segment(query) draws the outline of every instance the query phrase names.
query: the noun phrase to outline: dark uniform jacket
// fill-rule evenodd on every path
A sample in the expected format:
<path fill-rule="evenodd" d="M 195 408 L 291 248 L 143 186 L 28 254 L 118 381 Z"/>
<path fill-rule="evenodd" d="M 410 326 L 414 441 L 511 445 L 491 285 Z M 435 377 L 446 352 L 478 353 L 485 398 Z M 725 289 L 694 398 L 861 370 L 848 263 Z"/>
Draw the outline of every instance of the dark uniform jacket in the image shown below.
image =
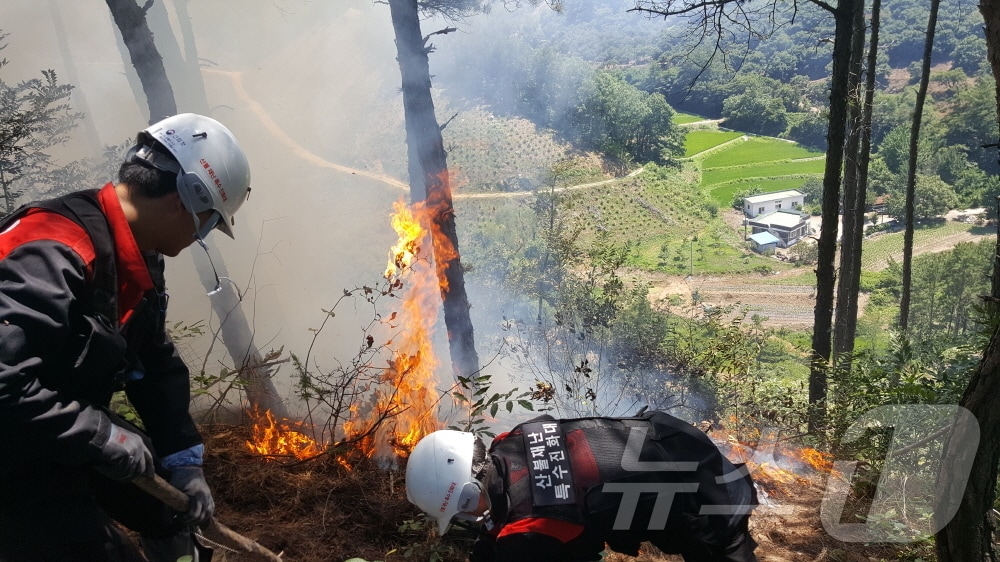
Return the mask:
<path fill-rule="evenodd" d="M 747 520 L 756 501 L 752 483 L 745 469 L 732 465 L 706 435 L 688 423 L 659 411 L 632 418 L 589 418 L 558 420 L 545 416 L 520 425 L 496 438 L 489 449 L 495 469 L 488 484 L 493 510 L 494 530 L 475 544 L 472 561 L 597 561 L 606 546 L 616 551 L 635 556 L 642 541 L 650 541 L 665 552 L 684 554 L 687 560 L 753 560 L 753 540 L 746 534 Z"/>
<path fill-rule="evenodd" d="M 2 532 L 15 532 L 11 525 L 31 525 L 32 506 L 41 501 L 80 494 L 78 473 L 97 456 L 111 428 L 102 410 L 108 406 L 113 392 L 123 389 L 140 416 L 157 455 L 164 456 L 202 443 L 189 411 L 189 372 L 164 331 L 166 297 L 162 283 L 163 258 L 155 253 L 143 255 L 135 241 L 111 183 L 92 195 L 104 213 L 114 249 L 117 312 L 109 318 L 95 298 L 95 244 L 82 225 L 53 211 L 28 207 L 0 226 L 0 451 L 0 527 Z M 58 513 L 43 516 L 76 520 L 90 516 L 93 506 L 68 505 Z"/>

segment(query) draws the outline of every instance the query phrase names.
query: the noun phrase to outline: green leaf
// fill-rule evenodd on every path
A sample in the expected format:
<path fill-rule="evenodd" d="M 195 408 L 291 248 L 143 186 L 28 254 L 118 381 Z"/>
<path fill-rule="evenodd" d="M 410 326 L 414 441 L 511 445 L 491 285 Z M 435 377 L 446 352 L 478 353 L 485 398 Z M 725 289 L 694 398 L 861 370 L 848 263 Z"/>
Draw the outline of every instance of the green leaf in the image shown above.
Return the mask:
<path fill-rule="evenodd" d="M 523 408 L 530 411 L 533 411 L 533 405 L 530 401 L 524 400 L 518 400 L 518 404 Z"/>

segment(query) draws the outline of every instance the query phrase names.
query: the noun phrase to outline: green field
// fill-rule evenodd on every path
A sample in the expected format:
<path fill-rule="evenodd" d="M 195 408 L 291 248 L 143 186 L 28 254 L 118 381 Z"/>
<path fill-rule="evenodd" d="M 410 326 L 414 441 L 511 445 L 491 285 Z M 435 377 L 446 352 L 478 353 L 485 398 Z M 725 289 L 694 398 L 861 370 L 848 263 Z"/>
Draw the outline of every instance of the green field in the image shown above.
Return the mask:
<path fill-rule="evenodd" d="M 739 191 L 745 190 L 756 186 L 760 187 L 762 191 L 766 193 L 800 188 L 809 178 L 805 176 L 797 176 L 793 177 L 776 177 L 743 179 L 719 184 L 714 184 L 708 187 L 710 197 L 721 206 L 728 206 L 732 199 L 733 195 Z"/>
<path fill-rule="evenodd" d="M 678 124 L 685 124 L 692 123 L 700 121 L 704 121 L 706 118 L 697 115 L 685 113 L 678 112 L 674 114 L 673 123 Z"/>
<path fill-rule="evenodd" d="M 738 132 L 711 130 L 695 130 L 687 133 L 685 140 L 685 156 L 689 157 L 715 147 L 729 141 L 743 136 L 743 134 Z"/>
<path fill-rule="evenodd" d="M 715 168 L 703 170 L 702 177 L 702 185 L 706 186 L 729 182 L 742 179 L 753 178 L 767 178 L 796 175 L 807 175 L 822 174 L 825 166 L 825 160 L 819 159 L 817 160 L 807 160 L 775 162 L 765 162 L 741 166 L 733 166 L 722 168 Z"/>
<path fill-rule="evenodd" d="M 886 266 L 889 259 L 901 255 L 903 250 L 903 232 L 895 232 L 872 237 L 864 242 L 862 254 L 862 267 L 866 270 L 877 270 Z M 914 246 L 944 236 L 962 232 L 989 233 L 988 229 L 970 224 L 955 222 L 933 222 L 935 223 L 916 224 L 914 230 Z"/>
<path fill-rule="evenodd" d="M 811 177 L 821 177 L 825 167 L 825 161 L 823 153 L 804 148 L 800 145 L 779 139 L 764 137 L 748 137 L 745 142 L 731 143 L 705 156 L 701 161 L 702 176 L 700 184 L 715 202 L 724 207 L 728 206 L 736 192 L 758 186 L 764 193 L 798 188 Z M 735 138 L 739 133 L 723 131 L 699 130 L 688 133 L 686 140 L 687 155 L 697 154 Z"/>
<path fill-rule="evenodd" d="M 755 137 L 751 137 L 747 142 L 735 144 L 730 148 L 709 155 L 702 162 L 703 169 L 733 166 L 784 160 L 823 157 L 823 153 L 807 149 L 797 144 L 775 139 Z"/>

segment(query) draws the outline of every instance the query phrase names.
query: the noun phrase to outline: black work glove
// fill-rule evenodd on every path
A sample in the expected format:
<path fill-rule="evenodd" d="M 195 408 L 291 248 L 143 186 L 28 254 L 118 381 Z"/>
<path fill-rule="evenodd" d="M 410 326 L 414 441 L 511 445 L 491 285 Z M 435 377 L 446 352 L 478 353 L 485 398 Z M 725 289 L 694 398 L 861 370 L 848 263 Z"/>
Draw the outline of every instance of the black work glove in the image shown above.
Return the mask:
<path fill-rule="evenodd" d="M 170 469 L 170 478 L 169 483 L 174 487 L 189 496 L 189 503 L 187 512 L 181 514 L 179 518 L 186 524 L 202 527 L 212 519 L 214 512 L 214 501 L 209 487 L 205 479 L 202 468 L 198 466 L 178 466 Z"/>
<path fill-rule="evenodd" d="M 126 481 L 141 476 L 152 477 L 155 472 L 153 457 L 140 436 L 135 432 L 112 423 L 107 441 L 100 447 L 100 454 L 94 467 L 96 471 L 113 480 Z"/>

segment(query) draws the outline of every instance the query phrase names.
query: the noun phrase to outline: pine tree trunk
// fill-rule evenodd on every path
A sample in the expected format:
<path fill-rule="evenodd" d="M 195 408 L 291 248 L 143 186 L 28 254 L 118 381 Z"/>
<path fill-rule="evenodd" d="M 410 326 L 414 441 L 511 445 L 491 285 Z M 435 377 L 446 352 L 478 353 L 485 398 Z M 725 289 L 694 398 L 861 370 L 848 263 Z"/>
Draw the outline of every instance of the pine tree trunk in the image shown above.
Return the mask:
<path fill-rule="evenodd" d="M 904 239 L 902 273 L 902 285 L 898 326 L 905 335 L 908 329 L 911 296 L 914 223 L 914 206 L 917 162 L 922 114 L 927 92 L 939 4 L 939 0 L 931 0 L 920 81 L 915 102 L 909 145 L 909 153 L 906 183 Z"/>
<path fill-rule="evenodd" d="M 56 38 L 60 54 L 64 62 L 66 74 L 64 78 L 67 84 L 80 85 L 81 81 L 76 71 L 77 67 L 75 60 L 71 53 L 67 40 L 67 34 L 59 7 L 55 0 L 49 0 L 48 5 L 55 31 Z M 87 146 L 92 147 L 93 152 L 88 156 L 100 156 L 103 152 L 103 144 L 97 131 L 93 116 L 84 93 L 80 87 L 74 87 L 72 94 L 74 108 L 83 114 L 82 122 Z"/>
<path fill-rule="evenodd" d="M 856 206 L 860 209 L 864 209 L 867 201 L 867 187 L 869 166 L 871 157 L 871 139 L 874 91 L 876 87 L 876 76 L 880 23 L 881 0 L 872 0 L 871 11 L 870 36 L 864 99 L 862 110 L 861 137 L 861 147 L 859 152 Z M 853 283 L 855 290 L 854 297 L 849 304 L 850 309 L 848 315 L 850 323 L 845 331 L 845 341 L 849 343 L 849 348 L 844 351 L 848 353 L 853 352 L 857 326 L 860 284 L 862 265 L 865 213 L 861 212 L 855 217 L 854 244 L 856 249 L 854 253 L 851 274 L 854 278 Z"/>
<path fill-rule="evenodd" d="M 145 19 L 145 12 L 136 4 L 135 0 L 105 0 L 129 54 L 130 60 L 138 75 L 149 109 L 149 124 L 177 113 L 177 109 L 172 88 L 167 76 L 162 59 L 154 43 L 152 34 Z"/>
<path fill-rule="evenodd" d="M 862 189 L 859 183 L 860 170 L 863 96 L 861 89 L 862 56 L 864 52 L 865 35 L 864 12 L 855 9 L 850 64 L 848 79 L 848 122 L 845 155 L 842 204 L 841 239 L 833 340 L 833 363 L 838 370 L 850 364 L 849 354 L 853 351 L 853 336 L 849 336 L 852 326 L 856 321 L 856 304 L 860 277 L 854 274 L 854 254 L 861 251 L 859 238 L 855 235 L 859 225 L 858 217 L 864 217 L 864 199 L 858 206 L 858 192 Z M 855 316 L 851 317 L 852 309 Z"/>
<path fill-rule="evenodd" d="M 421 33 L 417 0 L 388 0 L 397 46 L 397 60 L 400 68 L 409 161 L 408 165 L 412 202 L 424 201 L 433 214 L 435 225 L 434 254 L 438 272 L 453 369 L 455 376 L 468 377 L 479 371 L 479 361 L 474 342 L 474 336 L 458 246 L 451 190 L 441 129 L 437 121 L 432 98 L 428 56 L 429 49 Z"/>
<path fill-rule="evenodd" d="M 831 338 L 836 277 L 834 266 L 837 246 L 838 217 L 840 188 L 847 120 L 847 106 L 850 58 L 856 9 L 863 9 L 863 2 L 859 0 L 839 0 L 833 14 L 835 19 L 835 36 L 834 40 L 827 150 L 823 185 L 821 233 L 818 243 L 816 300 L 812 341 L 812 353 L 809 380 L 809 402 L 810 406 L 809 427 L 810 432 L 818 432 L 823 425 L 826 415 L 827 377 L 832 345 Z"/>
<path fill-rule="evenodd" d="M 863 97 L 859 92 L 858 97 L 863 99 L 860 111 L 860 122 L 854 126 L 857 130 L 851 133 L 860 139 L 860 148 L 847 150 L 849 154 L 856 154 L 856 160 L 849 166 L 845 166 L 844 221 L 845 226 L 841 248 L 841 266 L 838 289 L 843 288 L 846 293 L 838 292 L 837 307 L 838 319 L 835 324 L 834 352 L 838 369 L 850 369 L 857 328 L 858 311 L 864 234 L 865 207 L 867 198 L 867 182 L 871 148 L 871 126 L 876 75 L 880 20 L 880 10 L 881 0 L 873 0 L 871 8 L 871 25 L 866 78 Z M 846 209 L 849 205 L 854 208 L 852 222 L 848 223 Z M 855 186 L 850 197 L 845 187 L 849 184 Z M 864 20 L 856 22 L 863 34 Z M 847 171 L 851 172 L 852 178 L 848 180 Z M 864 45 L 855 44 L 860 50 Z M 856 55 L 860 62 L 861 52 Z"/>

